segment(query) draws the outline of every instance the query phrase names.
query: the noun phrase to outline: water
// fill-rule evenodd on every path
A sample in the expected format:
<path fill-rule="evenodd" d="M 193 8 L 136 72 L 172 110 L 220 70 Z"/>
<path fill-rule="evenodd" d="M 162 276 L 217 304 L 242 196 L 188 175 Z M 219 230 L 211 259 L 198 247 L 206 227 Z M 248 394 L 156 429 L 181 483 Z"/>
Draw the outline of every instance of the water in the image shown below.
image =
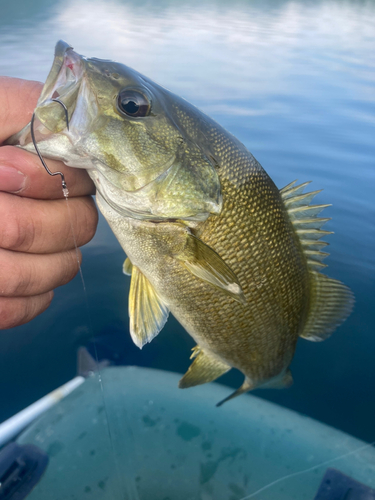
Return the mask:
<path fill-rule="evenodd" d="M 315 202 L 334 204 L 324 215 L 333 218 L 324 228 L 336 232 L 329 239 L 328 274 L 350 285 L 356 297 L 356 307 L 350 318 L 328 341 L 316 344 L 300 340 L 291 369 L 296 383 L 291 389 L 255 391 L 257 395 L 303 413 L 367 441 L 375 440 L 375 402 L 374 267 L 375 67 L 375 3 L 371 1 L 191 1 L 67 1 L 7 2 L 1 0 L 0 39 L 0 74 L 44 81 L 52 62 L 54 44 L 60 38 L 67 40 L 81 54 L 121 61 L 160 83 L 199 107 L 239 138 L 260 162 L 280 188 L 297 178 L 302 182 L 312 180 L 312 189 L 325 188 Z M 96 237 L 83 250 L 83 269 L 93 326 L 90 330 L 80 277 L 56 292 L 52 307 L 29 324 L 0 333 L 0 422 L 74 376 L 76 372 L 76 349 L 96 336 L 99 356 L 115 356 L 119 363 L 161 368 L 182 373 L 186 371 L 193 342 L 172 317 L 162 333 L 140 352 L 132 343 L 128 331 L 127 300 L 130 279 L 121 273 L 124 255 L 105 221 L 101 219 Z M 220 380 L 237 388 L 243 378 L 233 371 Z"/>

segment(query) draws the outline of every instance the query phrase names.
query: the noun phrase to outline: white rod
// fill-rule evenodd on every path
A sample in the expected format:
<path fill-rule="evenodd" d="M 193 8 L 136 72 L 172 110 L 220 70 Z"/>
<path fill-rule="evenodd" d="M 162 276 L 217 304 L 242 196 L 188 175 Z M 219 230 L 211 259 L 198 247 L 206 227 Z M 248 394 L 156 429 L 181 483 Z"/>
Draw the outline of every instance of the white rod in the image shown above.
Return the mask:
<path fill-rule="evenodd" d="M 6 443 L 19 433 L 23 429 L 39 416 L 81 385 L 85 380 L 83 376 L 78 376 L 73 379 L 29 406 L 7 420 L 0 424 L 0 447 Z"/>

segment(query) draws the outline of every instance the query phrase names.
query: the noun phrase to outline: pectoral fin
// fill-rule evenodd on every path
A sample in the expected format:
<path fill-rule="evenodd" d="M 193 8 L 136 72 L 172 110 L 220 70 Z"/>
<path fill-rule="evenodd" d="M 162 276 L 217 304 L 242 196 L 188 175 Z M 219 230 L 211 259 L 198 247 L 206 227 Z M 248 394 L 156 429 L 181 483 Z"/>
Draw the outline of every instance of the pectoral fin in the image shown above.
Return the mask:
<path fill-rule="evenodd" d="M 213 357 L 201 350 L 197 349 L 197 346 L 193 355 L 196 356 L 193 362 L 186 373 L 179 382 L 179 388 L 186 388 L 210 382 L 227 372 L 231 367 L 227 364 Z M 199 354 L 196 354 L 197 350 Z"/>
<path fill-rule="evenodd" d="M 190 272 L 199 278 L 211 284 L 241 303 L 245 304 L 246 300 L 237 278 L 235 274 L 218 254 L 211 248 L 193 235 L 189 234 L 186 246 L 183 252 L 177 256 L 177 257 Z"/>
<path fill-rule="evenodd" d="M 131 262 L 128 256 L 124 262 L 123 267 L 123 273 L 126 275 L 131 276 L 132 272 L 132 267 L 133 267 Z"/>
<path fill-rule="evenodd" d="M 161 330 L 167 321 L 169 311 L 167 307 L 158 296 L 153 286 L 138 268 L 133 264 L 132 269 L 129 299 L 130 333 L 135 344 L 140 348 L 151 341 Z"/>

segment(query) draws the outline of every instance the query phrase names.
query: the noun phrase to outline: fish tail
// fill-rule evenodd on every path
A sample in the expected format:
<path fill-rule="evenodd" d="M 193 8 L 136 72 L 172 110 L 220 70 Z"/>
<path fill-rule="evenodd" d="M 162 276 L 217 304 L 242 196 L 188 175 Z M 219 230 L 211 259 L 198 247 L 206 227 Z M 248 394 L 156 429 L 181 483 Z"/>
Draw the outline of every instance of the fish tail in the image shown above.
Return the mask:
<path fill-rule="evenodd" d="M 215 405 L 218 407 L 222 405 L 228 401 L 255 388 L 255 384 L 250 379 L 246 377 L 242 385 L 235 391 L 230 395 Z"/>

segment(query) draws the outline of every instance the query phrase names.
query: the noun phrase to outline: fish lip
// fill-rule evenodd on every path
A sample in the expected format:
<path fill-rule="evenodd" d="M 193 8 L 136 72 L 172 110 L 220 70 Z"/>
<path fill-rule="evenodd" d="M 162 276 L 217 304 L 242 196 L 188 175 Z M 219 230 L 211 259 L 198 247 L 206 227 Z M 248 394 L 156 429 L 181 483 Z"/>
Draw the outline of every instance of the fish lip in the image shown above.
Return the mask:
<path fill-rule="evenodd" d="M 53 63 L 50 71 L 48 75 L 40 96 L 37 107 L 41 106 L 52 99 L 62 97 L 70 89 L 72 85 L 77 85 L 82 78 L 84 69 L 83 60 L 82 56 L 73 51 L 73 47 L 63 40 L 59 40 L 55 47 L 55 54 Z"/>
<path fill-rule="evenodd" d="M 55 47 L 54 59 L 53 63 L 42 90 L 38 103 L 46 101 L 52 94 L 52 88 L 54 85 L 64 64 L 64 57 L 66 53 L 69 49 L 73 49 L 68 43 L 62 40 L 59 40 Z"/>
<path fill-rule="evenodd" d="M 48 134 L 48 127 L 45 127 L 43 134 L 38 136 L 38 130 L 43 124 L 38 117 L 40 109 L 51 104 L 54 97 L 61 97 L 61 91 L 55 94 L 57 83 L 65 71 L 67 66 L 71 61 L 71 54 L 74 54 L 76 68 L 81 67 L 83 76 L 83 58 L 77 54 L 73 52 L 73 48 L 63 40 L 59 40 L 55 47 L 55 56 L 49 73 L 46 80 L 34 111 L 35 120 L 34 125 L 34 130 L 37 142 L 45 140 Z M 31 121 L 21 130 L 17 133 L 11 136 L 5 143 L 12 145 L 19 146 L 28 150 L 28 145 L 32 144 L 32 139 L 30 130 L 31 126 Z M 79 89 L 79 83 L 77 77 L 75 84 Z M 34 146 L 30 149 L 34 152 Z M 69 85 L 71 90 L 73 85 Z M 53 133 L 50 130 L 49 134 Z"/>
<path fill-rule="evenodd" d="M 70 124 L 73 118 L 81 89 L 85 73 L 85 66 L 84 57 L 74 52 L 71 46 L 65 42 L 61 40 L 56 44 L 54 60 L 36 107 L 34 111 L 35 118 L 34 125 L 34 133 L 37 141 L 41 141 L 46 140 L 47 136 L 52 134 L 59 133 L 66 135 L 70 138 Z M 62 106 L 57 108 L 53 101 L 59 101 Z M 30 139 L 27 135 L 24 140 Z"/>

